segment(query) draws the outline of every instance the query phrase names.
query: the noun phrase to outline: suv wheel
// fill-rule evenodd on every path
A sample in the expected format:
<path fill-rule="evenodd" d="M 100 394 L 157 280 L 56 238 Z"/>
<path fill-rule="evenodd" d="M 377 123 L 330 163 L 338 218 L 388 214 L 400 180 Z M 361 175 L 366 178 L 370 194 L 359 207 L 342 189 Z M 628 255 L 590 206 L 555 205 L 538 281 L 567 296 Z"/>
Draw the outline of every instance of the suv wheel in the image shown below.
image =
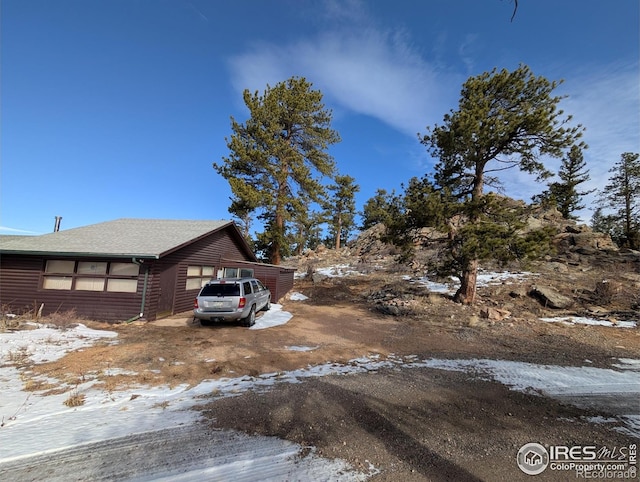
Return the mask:
<path fill-rule="evenodd" d="M 271 308 L 270 297 L 269 297 L 267 302 L 265 306 L 261 309 L 264 311 L 269 311 Z"/>
<path fill-rule="evenodd" d="M 249 327 L 253 326 L 255 323 L 256 312 L 255 311 L 255 306 L 252 306 L 248 315 L 248 316 L 241 320 L 242 324 L 242 326 Z"/>

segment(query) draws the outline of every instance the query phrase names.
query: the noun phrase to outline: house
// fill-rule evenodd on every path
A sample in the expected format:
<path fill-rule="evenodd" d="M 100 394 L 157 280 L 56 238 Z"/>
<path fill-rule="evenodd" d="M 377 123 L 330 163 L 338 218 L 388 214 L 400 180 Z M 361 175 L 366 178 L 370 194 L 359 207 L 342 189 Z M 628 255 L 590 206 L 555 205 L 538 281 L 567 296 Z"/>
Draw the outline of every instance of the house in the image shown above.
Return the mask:
<path fill-rule="evenodd" d="M 151 320 L 191 310 L 200 287 L 209 279 L 221 277 L 253 276 L 261 280 L 272 292 L 272 301 L 276 302 L 292 288 L 294 269 L 260 263 L 234 222 L 140 219 L 119 219 L 107 222 L 35 236 L 0 236 L 0 305 L 17 313 L 41 309 L 43 315 L 75 309 L 79 317 L 107 321 L 127 321 L 139 318 Z"/>

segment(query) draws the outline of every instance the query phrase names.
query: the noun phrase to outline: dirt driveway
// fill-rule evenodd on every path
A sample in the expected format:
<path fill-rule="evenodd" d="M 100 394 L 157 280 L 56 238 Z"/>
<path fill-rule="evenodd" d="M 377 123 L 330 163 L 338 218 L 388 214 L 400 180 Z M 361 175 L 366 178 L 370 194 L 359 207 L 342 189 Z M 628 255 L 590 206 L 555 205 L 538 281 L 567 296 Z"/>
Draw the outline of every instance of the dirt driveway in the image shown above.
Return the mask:
<path fill-rule="evenodd" d="M 478 379 L 465 373 L 425 368 L 398 368 L 354 375 L 311 378 L 299 384 L 283 384 L 265 392 L 251 392 L 209 403 L 203 411 L 215 427 L 276 436 L 316 448 L 321 455 L 345 459 L 377 481 L 416 480 L 532 480 L 518 469 L 515 462 L 519 447 L 533 441 L 550 445 L 596 444 L 613 448 L 638 442 L 606 425 L 590 423 L 585 417 L 610 415 L 601 409 L 581 409 L 544 397 L 512 391 L 499 383 Z M 69 354 L 59 361 L 35 366 L 33 372 L 71 382 L 116 366 L 128 371 L 102 379 L 108 390 L 141 383 L 174 385 L 186 382 L 195 385 L 206 379 L 288 371 L 329 362 L 344 363 L 363 356 L 398 357 L 413 355 L 423 358 L 514 360 L 540 364 L 582 366 L 587 358 L 591 366 L 607 368 L 619 358 L 640 358 L 639 330 L 547 324 L 525 316 L 491 324 L 470 324 L 471 309 L 436 299 L 431 301 L 431 313 L 421 319 L 385 316 L 371 310 L 348 281 L 321 287 L 299 281 L 296 288 L 309 296 L 308 301 L 283 301 L 283 309 L 294 315 L 287 324 L 264 330 L 250 330 L 233 325 L 201 326 L 186 316 L 152 323 L 108 327 L 120 333 L 118 345 L 105 344 Z M 545 472 L 537 480 L 566 480 L 566 473 Z"/>

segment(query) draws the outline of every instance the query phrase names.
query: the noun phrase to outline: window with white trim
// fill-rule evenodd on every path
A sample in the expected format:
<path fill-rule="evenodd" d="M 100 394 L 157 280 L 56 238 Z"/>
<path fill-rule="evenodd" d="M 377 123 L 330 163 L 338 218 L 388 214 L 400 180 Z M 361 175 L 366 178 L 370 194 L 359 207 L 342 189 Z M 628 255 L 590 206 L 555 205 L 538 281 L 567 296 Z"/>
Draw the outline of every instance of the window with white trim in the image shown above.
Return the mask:
<path fill-rule="evenodd" d="M 43 289 L 90 291 L 101 292 L 105 291 L 112 292 L 122 292 L 135 293 L 137 290 L 139 269 L 139 265 L 129 262 L 113 262 L 84 260 L 80 261 L 68 260 L 47 260 L 43 280 Z"/>
<path fill-rule="evenodd" d="M 45 274 L 43 282 L 43 289 L 66 290 L 71 290 L 75 265 L 75 261 L 65 260 L 47 260 L 45 267 Z"/>
<path fill-rule="evenodd" d="M 228 278 L 245 278 L 249 277 L 249 278 L 254 276 L 254 270 L 246 268 L 223 268 L 223 277 Z"/>
<path fill-rule="evenodd" d="M 199 289 L 203 286 L 209 281 L 214 278 L 214 266 L 194 266 L 187 266 L 187 271 L 186 290 L 194 290 Z"/>

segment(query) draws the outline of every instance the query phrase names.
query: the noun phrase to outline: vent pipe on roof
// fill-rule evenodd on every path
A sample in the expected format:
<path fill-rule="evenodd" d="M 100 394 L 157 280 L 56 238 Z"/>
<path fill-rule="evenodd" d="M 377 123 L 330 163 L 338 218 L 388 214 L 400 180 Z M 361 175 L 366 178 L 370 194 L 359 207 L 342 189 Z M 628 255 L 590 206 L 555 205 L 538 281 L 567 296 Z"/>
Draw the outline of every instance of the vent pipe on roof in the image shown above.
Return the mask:
<path fill-rule="evenodd" d="M 55 216 L 54 232 L 58 232 L 60 229 L 60 225 L 62 217 L 60 216 Z"/>

